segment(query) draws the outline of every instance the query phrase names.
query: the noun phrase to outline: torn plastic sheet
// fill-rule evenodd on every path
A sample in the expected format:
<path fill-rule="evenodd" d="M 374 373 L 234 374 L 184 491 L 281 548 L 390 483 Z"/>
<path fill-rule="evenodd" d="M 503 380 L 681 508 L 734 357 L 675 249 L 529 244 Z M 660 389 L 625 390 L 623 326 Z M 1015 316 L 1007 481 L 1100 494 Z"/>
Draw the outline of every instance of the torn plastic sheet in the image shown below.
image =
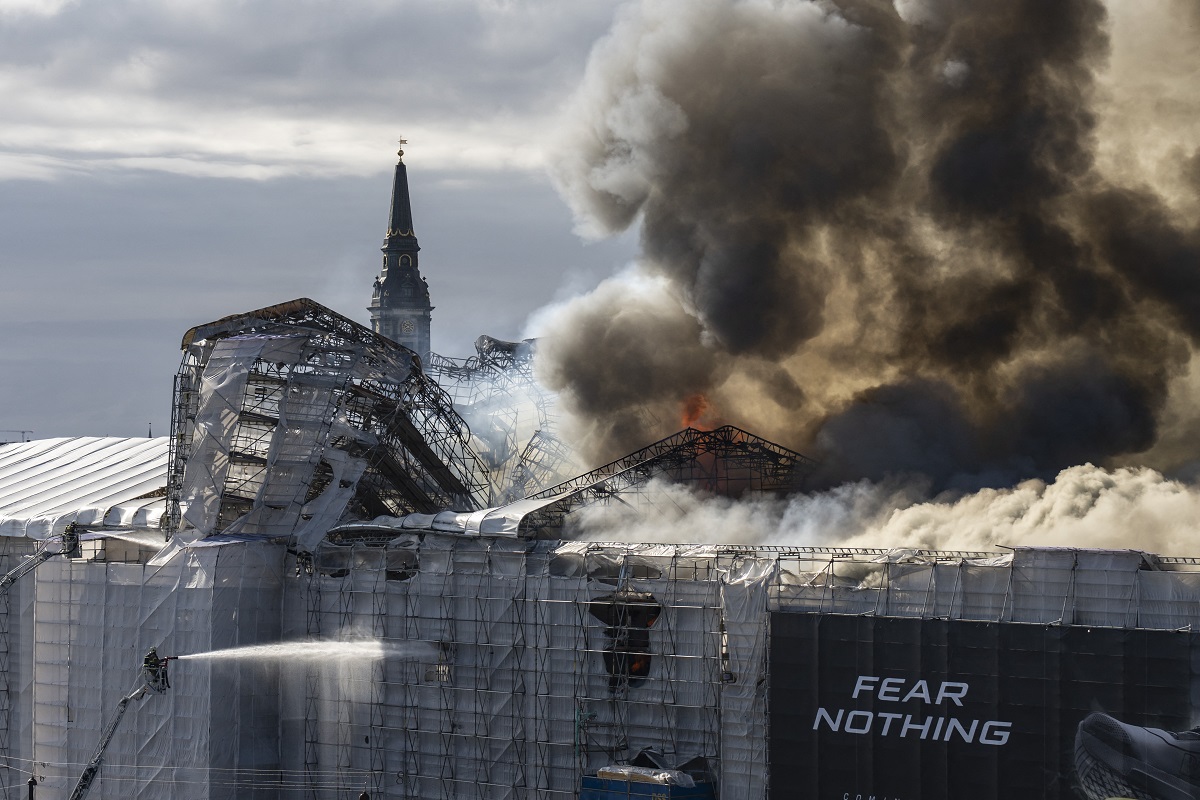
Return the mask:
<path fill-rule="evenodd" d="M 357 483 L 367 467 L 365 459 L 352 456 L 341 450 L 330 448 L 324 452 L 324 461 L 332 468 L 332 477 L 323 491 L 305 505 L 302 511 L 303 521 L 294 533 L 296 546 L 302 550 L 313 550 L 340 518 L 355 492 Z"/>
<path fill-rule="evenodd" d="M 223 528 L 224 533 L 245 533 L 290 536 L 300 518 L 302 505 L 316 466 L 324 450 L 336 403 L 334 392 L 345 384 L 349 370 L 347 360 L 340 360 L 331 365 L 320 364 L 322 354 L 305 339 L 299 349 L 279 348 L 273 352 L 264 351 L 261 358 L 295 366 L 288 375 L 287 382 L 277 405 L 278 420 L 270 432 L 264 464 L 247 467 L 248 481 L 235 494 L 251 502 L 250 510 Z M 342 355 L 345 359 L 353 360 L 359 356 L 354 348 Z"/>
<path fill-rule="evenodd" d="M 260 356 L 284 359 L 290 353 L 298 353 L 305 336 L 284 336 L 246 335 L 220 340 L 213 345 L 200 381 L 199 397 L 182 495 L 186 509 L 183 514 L 186 525 L 176 534 L 187 541 L 216 532 L 222 499 L 230 469 L 233 438 L 238 425 L 249 374 Z"/>

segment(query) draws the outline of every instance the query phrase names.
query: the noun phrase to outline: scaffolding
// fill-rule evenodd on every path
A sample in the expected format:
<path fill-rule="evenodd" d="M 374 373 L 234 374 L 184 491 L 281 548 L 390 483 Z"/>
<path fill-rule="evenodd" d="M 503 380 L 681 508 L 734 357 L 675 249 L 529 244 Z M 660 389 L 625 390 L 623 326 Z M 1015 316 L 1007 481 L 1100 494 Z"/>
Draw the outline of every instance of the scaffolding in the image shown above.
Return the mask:
<path fill-rule="evenodd" d="M 283 720 L 285 730 L 305 731 L 304 763 L 282 766 L 326 775 L 332 768 L 346 771 L 345 792 L 366 789 L 375 798 L 574 798 L 582 776 L 652 749 L 674 764 L 703 763 L 715 778 L 719 764 L 734 787 L 756 767 L 733 763 L 745 748 L 722 733 L 722 693 L 733 699 L 738 680 L 754 695 L 766 641 L 765 617 L 754 620 L 762 633 L 742 640 L 728 634 L 743 627 L 729 619 L 730 593 L 765 598 L 765 579 L 745 583 L 740 557 L 705 548 L 631 548 L 512 540 L 406 535 L 381 543 L 322 544 L 286 588 L 284 639 L 319 633 L 325 639 L 352 639 L 373 630 L 395 652 L 422 645 L 422 657 L 362 664 L 334 690 L 329 673 L 286 689 L 280 707 L 304 709 L 304 719 Z M 340 702 L 330 704 L 329 691 L 337 691 Z"/>
<path fill-rule="evenodd" d="M 171 693 L 138 713 L 113 741 L 112 759 L 96 785 L 98 797 L 309 798 L 351 800 L 364 790 L 374 798 L 562 800 L 576 796 L 583 776 L 646 756 L 714 779 L 721 797 L 766 798 L 771 690 L 768 673 L 773 621 L 779 614 L 1011 622 L 1032 626 L 1180 630 L 1194 624 L 1200 605 L 1200 559 L 1161 558 L 1137 551 L 1025 548 L 1005 553 L 567 542 L 440 533 L 344 529 L 308 552 L 255 539 L 224 536 L 170 544 L 160 554 L 145 546 L 124 562 L 104 561 L 100 552 L 49 562 L 34 575 L 30 601 L 10 623 L 10 652 L 23 654 L 10 677 L 14 722 L 7 759 L 10 777 L 34 772 L 48 792 L 65 788 L 76 777 L 141 651 L 151 645 L 175 655 L 268 642 L 377 642 L 376 655 L 304 663 L 179 661 Z"/>
<path fill-rule="evenodd" d="M 520 499 L 559 482 L 569 474 L 574 465 L 573 451 L 556 435 L 555 397 L 536 380 L 533 370 L 536 341 L 507 342 L 481 335 L 475 342 L 476 355 L 460 360 L 432 353 L 427 370 L 451 396 L 455 407 L 470 424 L 481 455 L 496 478 L 499 491 L 493 502 L 506 503 Z"/>
<path fill-rule="evenodd" d="M 19 755 L 21 741 L 28 736 L 31 717 L 28 686 L 32 678 L 32 655 L 28 632 L 32 596 L 32 582 L 14 584 L 8 591 L 0 592 L 0 796 L 8 800 L 17 800 L 23 793 L 23 776 L 12 757 Z M 37 540 L 21 537 L 0 536 L 0 574 L 7 573 L 32 554 L 38 546 Z"/>
<path fill-rule="evenodd" d="M 775 556 L 776 566 L 771 591 L 771 607 L 779 611 L 832 614 L 863 614 L 893 617 L 1174 630 L 1191 628 L 1200 616 L 1200 560 L 1192 558 L 1166 558 L 1134 550 L 1102 550 L 1020 547 L 1007 552 L 958 552 L 906 550 L 757 547 L 753 551 L 761 557 Z"/>
<path fill-rule="evenodd" d="M 183 337 L 184 359 L 176 377 L 167 493 L 171 534 L 196 538 L 221 533 L 249 534 L 296 539 L 310 547 L 344 516 L 362 518 L 446 509 L 471 510 L 484 506 L 494 493 L 487 468 L 472 449 L 469 429 L 453 408 L 451 398 L 423 372 L 415 354 L 309 300 L 301 299 L 193 328 Z"/>
<path fill-rule="evenodd" d="M 314 735 L 305 768 L 321 775 L 344 770 L 343 793 L 367 787 L 374 798 L 565 798 L 577 796 L 580 779 L 607 765 L 629 763 L 649 748 L 665 763 L 684 764 L 714 778 L 723 797 L 766 797 L 767 779 L 770 622 L 772 613 L 931 618 L 1176 630 L 1192 623 L 1200 603 L 1200 563 L 1126 551 L 1027 548 L 1008 553 L 562 542 L 408 533 L 399 536 L 325 542 L 314 554 L 311 573 L 285 585 L 284 639 L 319 630 L 325 639 L 351 639 L 371 630 L 397 651 L 419 645 L 427 648 L 419 659 L 394 658 L 363 666 L 330 704 L 330 677 L 285 691 L 281 707 L 305 709 L 305 719 L 284 720 L 284 726 Z"/>
<path fill-rule="evenodd" d="M 653 504 L 655 494 L 646 490 L 655 478 L 688 485 L 700 491 L 728 497 L 738 497 L 748 494 L 788 494 L 801 491 L 816 462 L 800 454 L 731 426 L 724 426 L 710 431 L 689 428 L 598 468 L 529 496 L 528 501 L 543 501 L 523 516 L 519 527 L 524 536 L 547 538 L 561 536 L 566 517 L 581 508 L 617 502 L 636 511 Z"/>
<path fill-rule="evenodd" d="M 190 330 L 176 384 L 166 495 L 171 541 L 108 531 L 85 543 L 81 557 L 51 561 L 0 615 L 0 661 L 8 660 L 0 690 L 0 741 L 9 778 L 34 772 L 49 792 L 64 788 L 91 751 L 107 710 L 126 688 L 128 659 L 151 645 L 183 655 L 259 643 L 379 643 L 374 655 L 297 663 L 179 661 L 175 690 L 113 738 L 113 758 L 97 784 L 97 796 L 351 800 L 364 790 L 374 798 L 562 800 L 577 797 L 582 779 L 604 767 L 650 760 L 714 782 L 721 798 L 766 798 L 769 778 L 769 659 L 774 615 L 842 615 L 1176 630 L 1190 628 L 1200 611 L 1200 561 L 1128 551 L 1034 548 L 990 552 L 567 542 L 576 512 L 652 508 L 659 479 L 730 497 L 801 491 L 813 461 L 733 427 L 684 431 L 574 479 L 557 480 L 570 453 L 537 425 L 522 448 L 512 401 L 530 375 L 530 348 L 484 339 L 474 363 L 432 359 L 439 386 L 410 352 L 310 301 L 300 299 Z M 472 434 L 456 408 L 492 416 L 484 437 Z M 513 503 L 491 509 L 503 471 Z M 9 559 L 24 547 L 8 537 Z"/>

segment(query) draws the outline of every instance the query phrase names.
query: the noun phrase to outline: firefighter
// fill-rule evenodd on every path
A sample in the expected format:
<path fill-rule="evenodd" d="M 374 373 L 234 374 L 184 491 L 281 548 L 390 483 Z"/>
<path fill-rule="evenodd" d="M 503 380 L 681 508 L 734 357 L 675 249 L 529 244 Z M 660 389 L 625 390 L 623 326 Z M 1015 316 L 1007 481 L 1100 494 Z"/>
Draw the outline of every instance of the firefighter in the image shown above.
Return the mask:
<path fill-rule="evenodd" d="M 156 647 L 151 647 L 144 659 L 143 666 L 150 683 L 157 685 L 161 683 L 161 677 L 163 669 L 163 660 L 158 656 Z"/>

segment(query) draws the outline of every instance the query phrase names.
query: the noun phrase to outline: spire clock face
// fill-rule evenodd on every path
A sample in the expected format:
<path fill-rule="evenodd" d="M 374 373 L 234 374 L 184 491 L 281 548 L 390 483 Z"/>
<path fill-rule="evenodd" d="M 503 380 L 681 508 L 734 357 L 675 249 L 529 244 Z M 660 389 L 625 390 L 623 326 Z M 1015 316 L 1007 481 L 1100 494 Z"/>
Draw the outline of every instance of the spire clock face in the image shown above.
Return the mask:
<path fill-rule="evenodd" d="M 410 334 L 414 333 L 416 329 L 416 324 L 411 320 L 404 320 L 401 325 L 401 329 L 402 333 L 406 334 Z"/>

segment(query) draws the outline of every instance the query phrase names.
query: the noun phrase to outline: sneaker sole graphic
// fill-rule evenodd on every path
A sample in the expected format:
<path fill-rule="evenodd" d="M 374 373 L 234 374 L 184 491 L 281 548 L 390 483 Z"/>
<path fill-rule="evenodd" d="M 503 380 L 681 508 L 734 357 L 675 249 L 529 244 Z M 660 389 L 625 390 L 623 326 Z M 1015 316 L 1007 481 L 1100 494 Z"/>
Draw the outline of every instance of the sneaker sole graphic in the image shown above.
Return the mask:
<path fill-rule="evenodd" d="M 1086 750 L 1081 747 L 1076 750 L 1076 772 L 1079 787 L 1088 800 L 1160 800 L 1156 796 L 1140 792 L 1126 782 L 1105 764 L 1094 758 Z"/>
<path fill-rule="evenodd" d="M 1076 733 L 1076 775 L 1078 786 L 1088 800 L 1116 800 L 1121 797 L 1130 800 L 1200 800 L 1200 787 L 1193 786 L 1180 776 L 1167 773 L 1141 761 L 1127 752 L 1120 752 L 1087 731 L 1085 720 Z M 1116 721 L 1107 718 L 1102 722 L 1117 726 Z M 1128 735 L 1121 729 L 1119 736 L 1127 741 Z"/>

